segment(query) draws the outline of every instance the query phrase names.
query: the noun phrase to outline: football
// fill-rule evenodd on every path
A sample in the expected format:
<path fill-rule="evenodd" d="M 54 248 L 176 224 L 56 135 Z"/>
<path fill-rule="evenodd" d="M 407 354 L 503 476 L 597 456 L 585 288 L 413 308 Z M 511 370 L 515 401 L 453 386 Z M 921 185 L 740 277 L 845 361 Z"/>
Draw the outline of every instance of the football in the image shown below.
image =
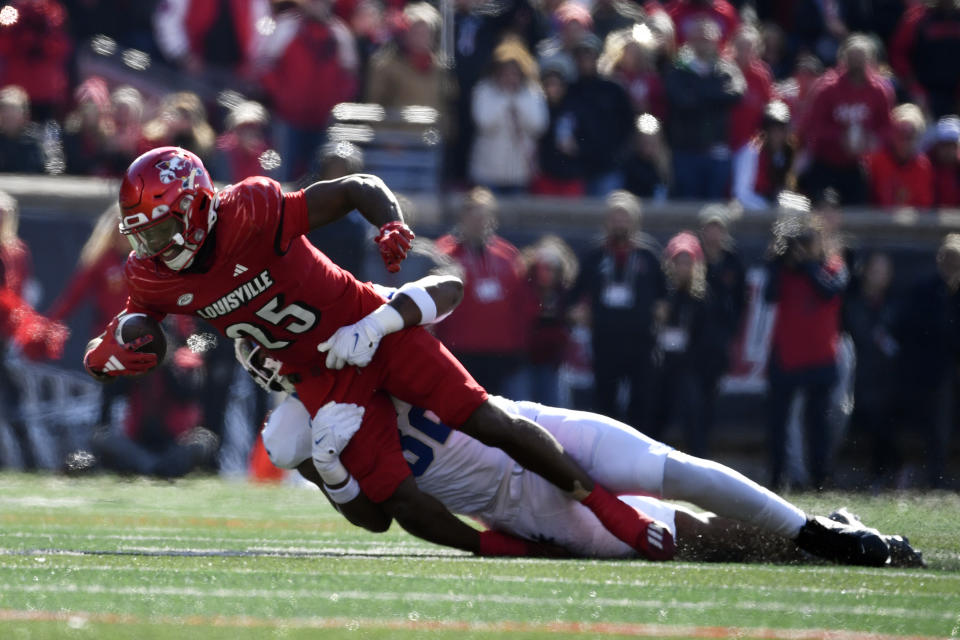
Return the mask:
<path fill-rule="evenodd" d="M 143 336 L 150 335 L 154 339 L 138 349 L 139 352 L 153 353 L 157 355 L 158 363 L 163 361 L 167 350 L 167 340 L 160 324 L 150 316 L 142 313 L 133 313 L 121 316 L 116 331 L 116 338 L 118 343 L 125 344 Z"/>

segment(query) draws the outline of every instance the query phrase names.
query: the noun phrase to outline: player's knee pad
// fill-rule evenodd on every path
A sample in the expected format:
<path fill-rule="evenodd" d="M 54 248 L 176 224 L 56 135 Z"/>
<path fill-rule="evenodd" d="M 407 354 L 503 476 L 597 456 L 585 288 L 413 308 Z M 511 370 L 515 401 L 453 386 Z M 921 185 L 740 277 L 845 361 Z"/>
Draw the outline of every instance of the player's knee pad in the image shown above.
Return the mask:
<path fill-rule="evenodd" d="M 291 395 L 272 411 L 261 434 L 264 446 L 272 463 L 280 468 L 294 469 L 302 462 L 311 458 L 311 436 L 310 415 L 300 400 Z"/>

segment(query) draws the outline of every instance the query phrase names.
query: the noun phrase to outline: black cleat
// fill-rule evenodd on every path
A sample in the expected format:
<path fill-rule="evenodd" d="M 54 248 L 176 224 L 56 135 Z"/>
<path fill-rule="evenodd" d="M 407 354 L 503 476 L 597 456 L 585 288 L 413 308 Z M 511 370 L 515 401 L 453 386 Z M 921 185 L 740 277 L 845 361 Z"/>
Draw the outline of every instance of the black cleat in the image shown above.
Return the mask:
<path fill-rule="evenodd" d="M 880 567 L 886 565 L 890 557 L 890 551 L 887 541 L 876 531 L 864 527 L 859 528 L 820 516 L 809 517 L 796 539 L 796 543 L 800 549 L 817 556 L 837 563 Z"/>
<path fill-rule="evenodd" d="M 908 538 L 898 535 L 888 535 L 880 534 L 887 544 L 890 551 L 890 559 L 889 566 L 904 568 L 923 568 L 927 566 L 922 557 L 922 552 L 915 550 L 910 544 Z M 878 533 L 875 529 L 867 528 L 862 522 L 857 515 L 850 512 L 845 508 L 839 508 L 827 517 L 833 520 L 857 528 L 861 528 Z"/>

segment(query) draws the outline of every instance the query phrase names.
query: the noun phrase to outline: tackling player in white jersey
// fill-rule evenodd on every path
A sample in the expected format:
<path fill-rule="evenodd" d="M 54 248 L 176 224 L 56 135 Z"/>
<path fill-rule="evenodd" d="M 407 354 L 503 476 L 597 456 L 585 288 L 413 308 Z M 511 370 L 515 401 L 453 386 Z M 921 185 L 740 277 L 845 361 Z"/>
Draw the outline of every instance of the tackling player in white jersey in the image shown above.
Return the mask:
<path fill-rule="evenodd" d="M 764 560 L 798 555 L 797 548 L 830 560 L 855 564 L 882 565 L 891 561 L 903 565 L 919 565 L 922 561 L 901 536 L 882 536 L 845 513 L 839 513 L 840 523 L 821 517 L 811 517 L 782 498 L 724 465 L 684 454 L 621 423 L 601 415 L 498 399 L 508 412 L 533 420 L 549 431 L 589 475 L 633 507 L 667 526 L 684 557 L 702 557 L 701 551 L 713 550 L 719 559 L 742 560 L 745 551 L 762 550 Z M 535 474 L 525 470 L 500 449 L 490 447 L 442 424 L 432 412 L 394 400 L 403 449 L 420 491 L 436 499 L 451 512 L 474 517 L 490 528 L 528 540 L 553 543 L 574 555 L 593 557 L 636 557 L 636 552 L 605 530 L 592 512 Z M 346 502 L 323 487 L 312 467 L 336 465 L 336 455 L 360 424 L 362 408 L 332 403 L 312 418 L 295 396 L 289 396 L 271 415 L 261 436 L 272 461 L 279 467 L 296 469 L 322 487 L 341 512 L 356 525 L 383 531 L 389 524 L 375 504 L 354 492 Z M 278 382 L 277 368 L 271 369 L 240 343 L 237 357 L 256 380 Z M 653 498 L 688 501 L 713 513 L 699 514 Z"/>

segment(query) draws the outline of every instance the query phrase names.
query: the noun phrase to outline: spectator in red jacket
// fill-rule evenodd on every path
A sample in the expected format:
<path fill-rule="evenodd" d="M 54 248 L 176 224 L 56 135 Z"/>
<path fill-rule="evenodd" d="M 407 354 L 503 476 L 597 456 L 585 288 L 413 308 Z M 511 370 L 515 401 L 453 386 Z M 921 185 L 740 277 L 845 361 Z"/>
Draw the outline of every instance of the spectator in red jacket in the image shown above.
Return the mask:
<path fill-rule="evenodd" d="M 192 74 L 200 74 L 211 69 L 222 72 L 243 72 L 250 63 L 254 54 L 258 22 L 269 17 L 270 3 L 266 0 L 165 0 L 159 3 L 154 18 L 155 35 L 158 46 L 166 58 Z"/>
<path fill-rule="evenodd" d="M 802 127 L 803 137 L 812 156 L 811 165 L 801 178 L 800 187 L 806 193 L 818 194 L 830 186 L 837 190 L 844 204 L 862 204 L 868 201 L 867 182 L 860 163 L 868 153 L 882 145 L 890 134 L 890 111 L 893 105 L 893 96 L 889 84 L 876 73 L 876 47 L 870 38 L 861 34 L 854 34 L 846 40 L 841 50 L 839 66 L 827 72 L 819 81 L 810 100 L 809 112 Z"/>
<path fill-rule="evenodd" d="M 916 105 L 904 104 L 895 108 L 892 115 L 893 129 L 889 142 L 880 149 L 868 155 L 866 162 L 870 183 L 871 203 L 884 207 L 915 207 L 924 209 L 933 206 L 934 200 L 933 170 L 929 159 L 920 152 L 919 143 L 926 126 L 924 116 Z"/>
<path fill-rule="evenodd" d="M 934 197 L 934 206 L 941 208 L 951 208 L 960 207 L 960 119 L 956 116 L 945 116 L 938 121 L 935 128 L 931 144 L 926 153 L 933 169 Z"/>
<path fill-rule="evenodd" d="M 570 349 L 570 329 L 568 319 L 571 301 L 570 292 L 575 282 L 579 266 L 576 255 L 563 239 L 555 235 L 546 235 L 522 252 L 537 308 L 529 345 L 527 374 L 529 378 L 530 400 L 550 406 L 560 406 L 559 369 Z"/>
<path fill-rule="evenodd" d="M 324 0 L 302 0 L 295 9 L 281 12 L 276 18 L 276 29 L 262 41 L 257 61 L 264 69 L 260 82 L 270 102 L 275 119 L 274 141 L 282 161 L 281 178 L 288 181 L 300 176 L 307 171 L 317 148 L 322 145 L 331 110 L 338 103 L 351 100 L 356 96 L 358 84 L 355 42 L 346 25 L 330 13 L 329 3 Z"/>
<path fill-rule="evenodd" d="M 730 112 L 730 148 L 735 155 L 759 132 L 765 107 L 774 98 L 774 93 L 770 69 L 760 56 L 762 45 L 760 32 L 753 26 L 746 25 L 739 28 L 730 43 L 729 55 L 740 70 L 746 83 L 746 88 L 741 100 L 732 106 Z"/>
<path fill-rule="evenodd" d="M 960 66 L 954 63 L 960 56 L 960 9 L 953 0 L 936 0 L 932 2 L 915 3 L 902 18 L 890 43 L 890 59 L 892 67 L 919 103 L 928 107 L 937 118 L 957 112 L 960 83 Z"/>
<path fill-rule="evenodd" d="M 6 18 L 0 24 L 0 86 L 13 84 L 24 88 L 30 99 L 33 119 L 40 121 L 64 115 L 70 98 L 70 83 L 68 75 L 68 67 L 73 46 L 66 24 L 66 13 L 61 3 L 56 0 L 21 0 L 5 7 Z"/>
<path fill-rule="evenodd" d="M 725 0 L 672 0 L 665 5 L 665 10 L 674 22 L 677 46 L 681 46 L 686 43 L 694 31 L 699 20 L 707 19 L 715 23 L 720 31 L 720 39 L 721 45 L 726 43 L 740 25 L 740 19 L 735 7 Z"/>
<path fill-rule="evenodd" d="M 520 370 L 526 359 L 532 322 L 536 312 L 536 299 L 527 283 L 524 264 L 515 246 L 495 234 L 497 206 L 496 199 L 489 190 L 478 186 L 468 193 L 461 208 L 458 226 L 454 232 L 437 240 L 438 250 L 456 260 L 463 269 L 464 295 L 456 313 L 437 325 L 437 335 L 483 386 L 493 393 L 515 397 L 525 397 Z"/>
<path fill-rule="evenodd" d="M 65 321 L 79 309 L 88 303 L 92 308 L 91 326 L 102 327 L 109 323 L 118 308 L 122 308 L 128 298 L 128 289 L 124 275 L 124 265 L 131 246 L 118 229 L 119 206 L 115 203 L 102 213 L 81 251 L 76 270 L 49 310 L 49 317 L 58 321 Z M 127 394 L 131 386 L 129 380 L 123 379 L 105 387 L 101 397 L 101 409 L 98 424 L 105 425 L 110 424 L 112 405 L 118 398 Z"/>
<path fill-rule="evenodd" d="M 848 277 L 842 257 L 836 253 L 828 254 L 825 248 L 821 222 L 809 214 L 809 201 L 801 195 L 785 193 L 781 195 L 780 205 L 784 215 L 775 225 L 768 266 L 766 301 L 777 304 L 768 369 L 768 413 L 767 420 L 771 486 L 783 486 L 787 441 L 786 434 L 789 412 L 794 396 L 802 390 L 805 395 L 804 420 L 810 475 L 815 489 L 823 489 L 830 472 L 827 420 L 830 393 L 836 383 L 841 304 Z"/>

